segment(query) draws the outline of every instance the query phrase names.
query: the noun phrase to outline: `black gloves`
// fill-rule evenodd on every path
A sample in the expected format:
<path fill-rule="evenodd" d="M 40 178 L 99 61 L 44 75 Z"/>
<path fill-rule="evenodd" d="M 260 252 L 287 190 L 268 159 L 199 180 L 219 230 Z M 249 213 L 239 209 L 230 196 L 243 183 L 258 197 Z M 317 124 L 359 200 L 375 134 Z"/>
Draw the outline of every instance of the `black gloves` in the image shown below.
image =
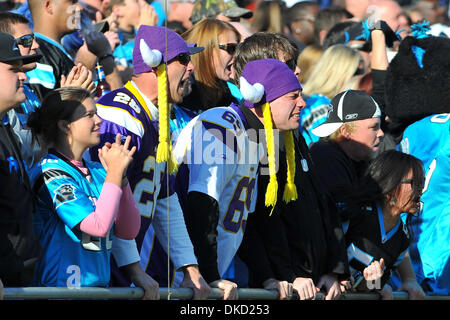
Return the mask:
<path fill-rule="evenodd" d="M 386 41 L 386 45 L 389 49 L 390 48 L 392 47 L 394 42 L 396 41 L 400 41 L 401 39 L 400 35 L 392 30 L 386 22 L 382 20 L 375 21 L 375 22 L 367 20 L 363 22 L 363 27 L 365 28 L 367 27 L 370 32 L 374 30 L 380 30 L 384 33 Z"/>
<path fill-rule="evenodd" d="M 112 54 L 112 49 L 110 45 L 108 40 L 104 34 L 98 31 L 91 31 L 88 33 L 84 33 L 84 39 L 87 45 L 88 50 L 92 53 L 98 57 L 99 62 L 103 67 L 106 76 L 107 75 L 113 72 L 115 66 L 114 61 Z"/>

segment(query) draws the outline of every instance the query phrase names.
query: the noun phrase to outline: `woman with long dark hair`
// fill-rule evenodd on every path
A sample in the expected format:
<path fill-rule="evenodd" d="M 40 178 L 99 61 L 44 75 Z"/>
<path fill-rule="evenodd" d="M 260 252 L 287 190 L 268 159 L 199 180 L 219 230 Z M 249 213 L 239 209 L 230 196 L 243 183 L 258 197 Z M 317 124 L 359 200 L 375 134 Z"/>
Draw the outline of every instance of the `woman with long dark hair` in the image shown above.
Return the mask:
<path fill-rule="evenodd" d="M 393 270 L 397 269 L 402 280 L 402 286 L 398 289 L 409 292 L 410 299 L 424 298 L 424 294 L 417 282 L 412 268 L 408 253 L 408 249 L 412 235 L 409 229 L 408 224 L 411 216 L 420 213 L 421 204 L 420 199 L 424 183 L 424 173 L 422 162 L 413 156 L 394 150 L 389 150 L 380 154 L 371 162 L 359 184 L 355 186 L 354 191 L 349 191 L 342 202 L 338 203 L 346 241 L 350 269 L 354 282 L 352 287 L 358 291 L 379 290 L 383 298 L 388 299 L 392 298 L 392 289 L 387 283 Z M 401 217 L 406 214 L 405 223 Z"/>
<path fill-rule="evenodd" d="M 123 141 L 118 133 L 115 143 L 104 145 L 98 152 L 102 164 L 85 160 L 82 156 L 86 150 L 99 144 L 101 119 L 97 116 L 95 103 L 88 91 L 74 86 L 52 90 L 44 99 L 40 108 L 30 115 L 27 124 L 35 138 L 42 147 L 49 150 L 31 171 L 32 184 L 38 200 L 34 219 L 34 229 L 43 249 L 43 255 L 37 266 L 34 282 L 37 286 L 72 287 L 107 286 L 110 279 L 110 255 L 114 236 L 124 239 L 135 239 L 140 227 L 140 216 L 126 176 L 126 170 L 131 161 L 136 148 L 130 148 L 130 136 Z"/>

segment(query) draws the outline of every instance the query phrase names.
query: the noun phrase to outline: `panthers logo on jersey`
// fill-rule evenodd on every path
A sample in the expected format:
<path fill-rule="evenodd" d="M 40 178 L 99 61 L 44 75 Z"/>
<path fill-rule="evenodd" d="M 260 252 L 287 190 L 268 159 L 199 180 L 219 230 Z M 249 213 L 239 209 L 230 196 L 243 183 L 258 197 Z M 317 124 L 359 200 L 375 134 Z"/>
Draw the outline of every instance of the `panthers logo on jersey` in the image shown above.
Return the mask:
<path fill-rule="evenodd" d="M 69 184 L 64 184 L 54 191 L 55 197 L 54 196 L 54 201 L 56 208 L 65 203 L 68 202 L 72 201 L 76 199 L 75 192 L 75 188 L 73 185 Z"/>

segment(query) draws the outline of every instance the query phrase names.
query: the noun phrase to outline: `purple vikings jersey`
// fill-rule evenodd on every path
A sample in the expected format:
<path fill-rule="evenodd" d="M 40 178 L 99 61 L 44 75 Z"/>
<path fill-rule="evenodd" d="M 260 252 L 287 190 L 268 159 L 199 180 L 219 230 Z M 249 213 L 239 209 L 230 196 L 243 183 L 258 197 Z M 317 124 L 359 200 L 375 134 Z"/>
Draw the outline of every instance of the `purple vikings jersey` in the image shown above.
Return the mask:
<path fill-rule="evenodd" d="M 141 228 L 136 240 L 141 259 L 140 263 L 143 269 L 151 275 L 150 255 L 152 251 L 153 233 L 149 231 L 150 223 L 154 227 L 156 235 L 164 249 L 167 250 L 167 239 L 170 235 L 170 252 L 172 260 L 176 268 L 189 264 L 197 264 L 190 241 L 185 241 L 187 236 L 182 213 L 177 197 L 173 190 L 173 178 L 168 178 L 165 162 L 161 163 L 156 163 L 156 150 L 158 142 L 158 136 L 157 119 L 153 120 L 150 108 L 156 109 L 147 98 L 146 99 L 132 83 L 128 82 L 124 88 L 117 89 L 103 96 L 97 100 L 97 112 L 102 121 L 100 129 L 101 135 L 100 147 L 106 142 L 114 142 L 116 134 L 120 133 L 122 137 L 131 136 L 130 148 L 135 145 L 137 149 L 133 156 L 133 160 L 127 170 L 127 177 L 141 215 Z M 97 148 L 92 148 L 90 152 L 91 158 L 98 159 Z M 170 233 L 167 229 L 168 220 L 170 225 Z M 170 208 L 170 221 L 168 214 L 168 208 Z"/>
<path fill-rule="evenodd" d="M 161 188 L 161 184 L 166 177 L 165 172 L 166 163 L 156 163 L 156 149 L 158 142 L 158 131 L 156 130 L 157 122 L 151 119 L 150 111 L 145 110 L 145 102 L 141 103 L 129 89 L 134 87 L 126 86 L 103 96 L 97 102 L 97 112 L 102 121 L 100 130 L 101 134 L 101 146 L 106 142 L 114 142 L 116 134 L 119 133 L 124 137 L 131 136 L 131 141 L 130 146 L 136 146 L 137 150 L 133 157 L 134 159 L 128 168 L 127 175 L 129 182 L 141 214 L 143 216 L 150 218 L 152 217 L 155 209 L 154 203 L 159 194 L 162 198 L 166 197 L 166 188 Z M 91 155 L 96 152 L 96 148 L 93 148 Z"/>

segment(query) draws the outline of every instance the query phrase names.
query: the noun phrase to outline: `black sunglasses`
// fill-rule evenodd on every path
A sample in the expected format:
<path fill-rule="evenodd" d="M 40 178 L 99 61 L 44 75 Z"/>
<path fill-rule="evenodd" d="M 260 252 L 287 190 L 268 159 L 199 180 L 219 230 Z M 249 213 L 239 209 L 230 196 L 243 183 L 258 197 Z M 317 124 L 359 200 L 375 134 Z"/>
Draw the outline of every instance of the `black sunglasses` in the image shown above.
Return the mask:
<path fill-rule="evenodd" d="M 27 48 L 31 47 L 35 38 L 35 35 L 33 34 L 27 34 L 15 39 L 17 43 L 18 44 L 23 46 Z"/>
<path fill-rule="evenodd" d="M 169 61 L 169 63 L 176 60 L 177 61 L 179 61 L 182 65 L 187 66 L 191 60 L 191 58 L 189 54 L 187 53 L 181 53 Z"/>
<path fill-rule="evenodd" d="M 297 66 L 296 60 L 292 58 L 292 59 L 286 61 L 285 63 L 289 68 L 290 69 L 294 71 L 295 71 L 295 70 Z"/>
<path fill-rule="evenodd" d="M 233 55 L 235 52 L 238 44 L 236 43 L 230 43 L 226 44 L 219 44 L 218 47 L 223 50 L 224 50 L 231 55 Z"/>

